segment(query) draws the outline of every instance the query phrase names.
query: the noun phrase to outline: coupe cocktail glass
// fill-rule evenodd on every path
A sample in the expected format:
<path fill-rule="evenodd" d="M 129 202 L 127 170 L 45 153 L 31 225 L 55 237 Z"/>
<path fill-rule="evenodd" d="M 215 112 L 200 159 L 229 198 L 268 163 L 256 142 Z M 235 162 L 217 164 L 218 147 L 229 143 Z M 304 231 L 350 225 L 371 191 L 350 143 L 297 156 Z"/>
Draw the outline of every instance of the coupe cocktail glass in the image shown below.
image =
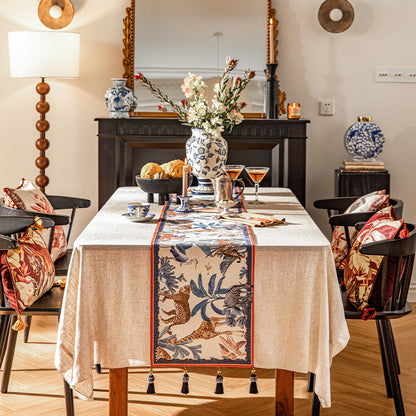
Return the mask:
<path fill-rule="evenodd" d="M 246 167 L 245 169 L 248 174 L 250 178 L 253 182 L 255 186 L 255 197 L 254 201 L 249 202 L 249 204 L 263 204 L 264 202 L 259 201 L 258 197 L 259 185 L 260 183 L 266 175 L 268 173 L 269 169 L 268 167 Z"/>
<path fill-rule="evenodd" d="M 234 180 L 238 178 L 245 167 L 244 165 L 224 165 L 222 169 L 230 178 L 234 179 Z"/>

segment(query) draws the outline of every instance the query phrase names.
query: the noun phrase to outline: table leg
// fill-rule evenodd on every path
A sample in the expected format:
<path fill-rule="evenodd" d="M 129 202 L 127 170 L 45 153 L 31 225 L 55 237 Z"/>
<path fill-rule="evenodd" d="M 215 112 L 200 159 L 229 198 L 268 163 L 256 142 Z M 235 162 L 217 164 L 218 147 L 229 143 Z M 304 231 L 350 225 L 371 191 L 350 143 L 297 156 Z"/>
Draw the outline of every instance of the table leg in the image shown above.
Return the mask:
<path fill-rule="evenodd" d="M 127 368 L 118 368 L 114 369 L 109 369 L 109 416 L 127 416 L 128 410 L 128 373 Z"/>
<path fill-rule="evenodd" d="M 293 371 L 291 371 L 276 369 L 275 372 L 275 416 L 294 416 L 294 375 Z"/>

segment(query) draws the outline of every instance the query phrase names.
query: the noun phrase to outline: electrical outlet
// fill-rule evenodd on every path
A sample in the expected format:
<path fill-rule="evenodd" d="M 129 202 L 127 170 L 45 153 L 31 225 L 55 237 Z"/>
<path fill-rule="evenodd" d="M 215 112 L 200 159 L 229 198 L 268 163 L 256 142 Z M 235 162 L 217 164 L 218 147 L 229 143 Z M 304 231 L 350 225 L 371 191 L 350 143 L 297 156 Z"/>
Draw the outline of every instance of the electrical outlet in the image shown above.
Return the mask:
<path fill-rule="evenodd" d="M 331 99 L 327 99 L 323 100 L 320 100 L 319 103 L 319 114 L 322 115 L 327 116 L 331 116 L 335 114 L 335 100 Z"/>
<path fill-rule="evenodd" d="M 405 82 L 406 73 L 406 69 L 402 67 L 392 67 L 391 70 L 391 81 L 394 82 Z"/>

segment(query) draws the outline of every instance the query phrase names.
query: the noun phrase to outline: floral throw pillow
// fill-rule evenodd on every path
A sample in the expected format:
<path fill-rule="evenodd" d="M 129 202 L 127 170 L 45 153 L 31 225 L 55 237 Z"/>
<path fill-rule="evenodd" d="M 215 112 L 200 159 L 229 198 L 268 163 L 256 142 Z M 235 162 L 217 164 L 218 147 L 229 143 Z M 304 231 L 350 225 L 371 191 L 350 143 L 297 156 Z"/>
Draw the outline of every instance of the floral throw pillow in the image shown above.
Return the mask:
<path fill-rule="evenodd" d="M 372 242 L 393 239 L 402 227 L 403 223 L 402 219 L 397 219 L 392 206 L 383 209 L 374 214 L 367 222 L 358 234 L 353 244 L 345 262 L 344 273 L 344 280 L 349 301 L 359 310 L 363 310 L 369 307 L 369 300 L 373 290 L 378 272 L 384 256 L 367 255 L 360 253 L 359 249 L 361 245 Z"/>
<path fill-rule="evenodd" d="M 378 190 L 360 197 L 356 200 L 346 209 L 344 213 L 376 211 L 381 209 L 389 205 L 389 195 L 385 195 L 385 190 Z M 333 232 L 331 244 L 331 248 L 333 253 L 335 264 L 337 269 L 343 269 L 344 267 L 343 263 L 348 254 L 348 248 L 344 226 L 336 226 Z M 349 232 L 351 243 L 353 242 L 357 234 L 357 233 L 354 227 L 349 227 Z"/>
<path fill-rule="evenodd" d="M 56 214 L 52 206 L 44 194 L 35 186 L 29 181 L 23 178 L 19 186 L 15 189 L 9 188 L 4 188 L 4 205 L 11 208 L 35 211 L 41 213 L 45 213 Z M 62 226 L 56 226 L 54 234 L 51 256 L 54 261 L 66 254 L 67 247 L 67 243 L 64 230 Z M 48 241 L 49 231 L 45 231 L 45 241 Z"/>
<path fill-rule="evenodd" d="M 18 240 L 18 248 L 14 250 L 7 250 L 0 251 L 0 271 L 5 295 L 6 295 L 12 308 L 20 315 L 24 310 L 30 306 L 52 287 L 54 283 L 55 274 L 53 262 L 46 245 L 38 230 L 43 229 L 42 220 L 38 219 L 34 221 L 36 229 L 29 227 L 23 235 Z"/>

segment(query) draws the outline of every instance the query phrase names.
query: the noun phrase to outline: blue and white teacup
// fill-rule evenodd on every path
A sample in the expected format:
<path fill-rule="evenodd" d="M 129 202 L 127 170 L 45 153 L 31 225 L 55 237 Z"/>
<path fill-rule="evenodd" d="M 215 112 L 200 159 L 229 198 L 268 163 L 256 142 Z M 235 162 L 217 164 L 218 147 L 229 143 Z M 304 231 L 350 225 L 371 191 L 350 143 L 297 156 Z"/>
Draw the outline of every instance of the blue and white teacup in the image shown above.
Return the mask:
<path fill-rule="evenodd" d="M 146 217 L 149 211 L 150 205 L 149 203 L 144 203 L 139 202 L 135 203 L 128 203 L 127 205 L 128 209 L 128 213 L 133 216 L 142 217 Z"/>

